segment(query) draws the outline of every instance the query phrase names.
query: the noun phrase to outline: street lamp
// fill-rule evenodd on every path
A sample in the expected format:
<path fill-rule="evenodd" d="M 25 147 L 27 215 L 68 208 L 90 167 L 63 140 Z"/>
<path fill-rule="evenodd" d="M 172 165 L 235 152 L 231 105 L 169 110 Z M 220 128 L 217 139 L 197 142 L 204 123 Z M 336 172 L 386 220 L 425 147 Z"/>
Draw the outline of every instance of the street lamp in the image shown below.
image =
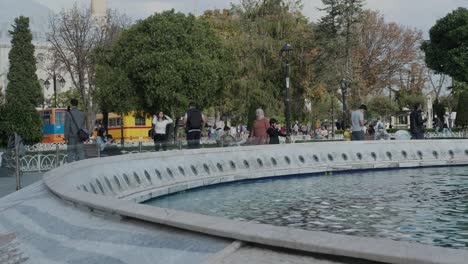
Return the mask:
<path fill-rule="evenodd" d="M 281 56 L 283 60 L 284 60 L 286 65 L 285 68 L 286 91 L 286 98 L 285 102 L 286 106 L 286 135 L 290 135 L 291 124 L 290 121 L 290 108 L 289 89 L 290 85 L 289 72 L 289 64 L 292 59 L 292 53 L 293 49 L 291 45 L 290 44 L 286 44 L 282 47 L 281 52 Z"/>
<path fill-rule="evenodd" d="M 50 83 L 48 79 L 44 82 L 44 87 L 48 90 L 50 86 Z"/>
<path fill-rule="evenodd" d="M 347 124 L 347 110 L 346 96 L 347 94 L 348 82 L 346 79 L 342 79 L 340 83 L 340 86 L 342 95 L 343 113 L 343 131 Z"/>
<path fill-rule="evenodd" d="M 59 82 L 60 89 L 63 89 L 64 87 L 66 82 L 64 78 L 62 78 L 58 73 L 57 75 L 55 71 L 54 70 L 51 77 L 53 81 L 54 95 L 54 106 L 56 109 L 57 105 L 57 78 L 59 78 L 58 82 Z M 44 82 L 44 86 L 47 88 L 48 90 L 51 84 L 48 79 Z"/>
<path fill-rule="evenodd" d="M 62 77 L 61 76 L 59 81 L 60 89 L 63 89 L 66 83 L 65 79 Z"/>

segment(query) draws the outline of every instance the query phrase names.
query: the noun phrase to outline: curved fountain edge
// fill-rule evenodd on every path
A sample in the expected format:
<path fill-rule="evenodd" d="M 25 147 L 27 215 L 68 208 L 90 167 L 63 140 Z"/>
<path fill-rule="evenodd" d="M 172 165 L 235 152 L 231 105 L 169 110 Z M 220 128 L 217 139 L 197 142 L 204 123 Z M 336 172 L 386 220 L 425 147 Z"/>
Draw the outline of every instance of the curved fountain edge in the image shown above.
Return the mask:
<path fill-rule="evenodd" d="M 468 251 L 442 248 L 406 242 L 398 242 L 390 240 L 369 238 L 302 230 L 236 221 L 227 219 L 138 204 L 133 201 L 142 201 L 170 193 L 171 187 L 173 192 L 223 182 L 276 176 L 359 169 L 463 165 L 468 164 L 468 140 L 451 140 L 447 141 L 365 142 L 367 143 L 342 142 L 338 143 L 306 144 L 216 149 L 209 149 L 138 154 L 119 157 L 89 160 L 67 165 L 51 171 L 44 178 L 45 183 L 52 192 L 66 201 L 95 210 L 144 220 L 200 233 L 271 246 L 322 254 L 342 256 L 388 263 L 466 263 Z M 80 182 L 93 181 L 95 174 L 102 173 L 96 166 L 108 163 L 112 166 L 162 160 L 168 164 L 172 161 L 177 164 L 181 159 L 187 163 L 196 163 L 193 159 L 220 157 L 238 156 L 242 160 L 261 152 L 275 153 L 279 152 L 281 156 L 292 151 L 296 155 L 305 155 L 312 153 L 333 153 L 333 150 L 345 153 L 349 148 L 361 147 L 363 154 L 375 152 L 378 159 L 353 160 L 338 162 L 319 162 L 314 165 L 300 164 L 300 160 L 291 160 L 290 164 L 280 164 L 276 166 L 264 164 L 260 168 L 256 167 L 228 172 L 223 171 L 216 174 L 187 177 L 163 185 L 143 186 L 122 194 L 115 194 L 111 196 L 99 195 L 79 190 L 73 184 Z M 423 158 L 403 160 L 394 158 L 384 159 L 386 149 L 393 149 L 394 154 L 409 144 L 417 151 L 422 148 Z M 425 159 L 432 151 L 436 148 L 440 156 Z M 384 152 L 377 152 L 384 146 Z M 454 155 L 448 154 L 451 149 Z M 80 180 L 75 178 L 80 174 Z"/>

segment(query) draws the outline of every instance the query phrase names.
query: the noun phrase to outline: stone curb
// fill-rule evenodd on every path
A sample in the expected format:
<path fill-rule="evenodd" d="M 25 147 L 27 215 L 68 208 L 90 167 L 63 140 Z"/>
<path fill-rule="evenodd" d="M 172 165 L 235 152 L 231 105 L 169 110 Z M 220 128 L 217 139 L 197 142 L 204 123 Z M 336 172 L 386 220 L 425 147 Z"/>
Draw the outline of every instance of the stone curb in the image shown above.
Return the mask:
<path fill-rule="evenodd" d="M 87 169 L 92 167 L 95 161 L 89 160 L 61 167 L 46 174 L 44 181 L 51 191 L 63 199 L 79 205 L 113 214 L 135 218 L 192 231 L 230 239 L 307 252 L 348 257 L 376 261 L 386 263 L 399 263 L 432 264 L 439 263 L 458 264 L 467 263 L 468 251 L 436 247 L 413 243 L 326 233 L 242 222 L 221 218 L 138 204 L 108 196 L 100 195 L 79 191 L 70 185 L 71 172 L 77 170 L 84 174 Z M 244 148 L 225 149 L 193 150 L 180 152 L 176 151 L 159 154 L 136 154 L 127 160 L 137 160 L 168 159 L 175 157 L 195 155 L 199 156 L 207 153 L 216 154 L 232 155 L 237 152 L 248 150 Z M 446 152 L 451 148 L 468 146 L 468 140 L 451 140 L 449 144 L 443 141 L 408 142 L 392 143 L 393 148 L 401 147 L 407 148 L 409 143 L 418 147 L 422 143 Z M 425 160 L 406 164 L 412 167 L 468 164 L 468 158 L 461 158 L 457 160 L 452 159 L 443 161 Z M 325 146 L 327 150 L 335 148 L 339 149 L 350 143 L 355 146 L 356 142 L 334 142 Z M 280 147 L 264 146 L 266 147 L 247 147 L 251 150 L 262 151 L 266 148 L 271 151 L 286 151 Z M 117 157 L 99 160 L 100 163 L 115 162 L 122 164 L 122 160 Z M 366 142 L 362 145 L 376 146 L 374 142 L 370 143 Z M 350 168 L 342 165 L 341 170 Z M 322 144 L 313 145 L 320 148 Z M 142 195 L 137 192 L 135 196 Z"/>

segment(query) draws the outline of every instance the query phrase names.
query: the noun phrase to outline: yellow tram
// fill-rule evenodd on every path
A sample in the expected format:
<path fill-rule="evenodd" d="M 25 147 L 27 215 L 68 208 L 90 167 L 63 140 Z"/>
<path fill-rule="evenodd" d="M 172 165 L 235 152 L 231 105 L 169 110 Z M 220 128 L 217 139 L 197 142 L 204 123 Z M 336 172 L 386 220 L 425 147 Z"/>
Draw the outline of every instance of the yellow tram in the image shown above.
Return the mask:
<path fill-rule="evenodd" d="M 121 123 L 123 119 L 123 134 L 124 140 L 129 142 L 136 141 L 148 141 L 153 140 L 148 136 L 148 132 L 152 127 L 152 118 L 150 115 L 135 113 L 137 112 L 131 112 L 127 114 L 124 114 L 122 119 L 120 114 L 113 113 L 109 113 L 108 120 L 108 133 L 118 142 L 121 138 Z M 96 123 L 101 123 L 102 125 L 103 116 L 102 114 L 96 114 Z"/>

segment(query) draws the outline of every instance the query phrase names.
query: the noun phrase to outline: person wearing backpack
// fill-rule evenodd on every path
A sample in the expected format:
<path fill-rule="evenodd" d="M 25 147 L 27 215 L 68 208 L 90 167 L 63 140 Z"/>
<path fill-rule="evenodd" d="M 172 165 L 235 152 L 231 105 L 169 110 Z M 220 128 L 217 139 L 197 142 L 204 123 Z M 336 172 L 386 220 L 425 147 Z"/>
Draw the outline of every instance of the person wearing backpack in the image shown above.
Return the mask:
<path fill-rule="evenodd" d="M 206 119 L 204 115 L 200 110 L 193 106 L 187 111 L 184 117 L 183 121 L 186 131 L 186 137 L 187 143 L 189 148 L 198 148 L 200 144 L 201 134 L 202 129 L 206 123 Z"/>
<path fill-rule="evenodd" d="M 67 160 L 69 163 L 75 161 L 81 160 L 85 158 L 84 146 L 83 145 L 84 138 L 83 131 L 85 132 L 85 116 L 83 112 L 77 109 L 78 104 L 78 100 L 73 98 L 70 102 L 71 104 L 70 110 L 66 113 L 65 117 L 64 134 L 65 141 L 67 145 Z"/>

